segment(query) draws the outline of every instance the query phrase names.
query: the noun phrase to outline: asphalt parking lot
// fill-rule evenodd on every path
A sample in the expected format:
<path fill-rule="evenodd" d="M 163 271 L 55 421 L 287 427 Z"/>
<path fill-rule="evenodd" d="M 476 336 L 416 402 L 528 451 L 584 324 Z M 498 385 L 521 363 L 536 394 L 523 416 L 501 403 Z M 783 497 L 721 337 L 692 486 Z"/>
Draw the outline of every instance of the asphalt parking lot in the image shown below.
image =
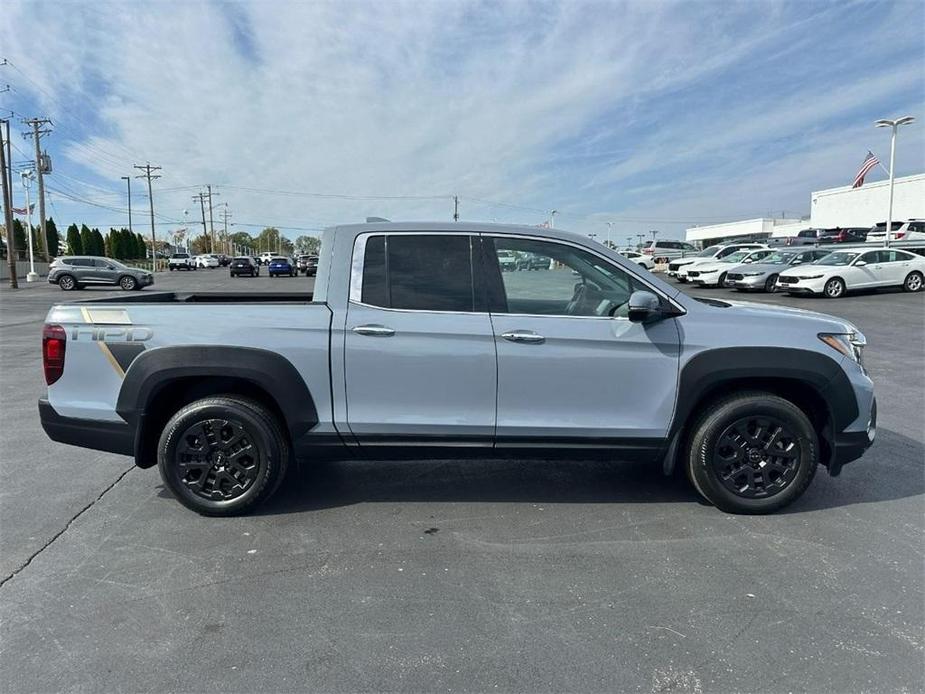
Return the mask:
<path fill-rule="evenodd" d="M 870 344 L 864 357 L 878 389 L 879 429 L 875 446 L 834 480 L 822 471 L 806 494 L 785 512 L 765 517 L 729 516 L 703 504 L 682 480 L 666 480 L 647 466 L 593 462 L 342 462 L 305 466 L 257 516 L 229 519 L 204 519 L 183 508 L 164 490 L 156 470 L 137 470 L 127 458 L 52 443 L 40 429 L 35 403 L 43 391 L 39 328 L 52 302 L 111 292 L 97 289 L 69 295 L 45 284 L 0 292 L 0 368 L 3 380 L 0 471 L 0 603 L 3 691 L 169 691 L 198 692 L 383 691 L 910 692 L 925 689 L 925 575 L 922 570 L 925 485 L 925 293 L 872 292 L 835 301 L 698 289 L 697 294 L 790 305 L 841 315 L 862 328 Z M 156 289 L 285 291 L 311 288 L 311 278 L 229 279 L 226 270 L 158 274 Z"/>

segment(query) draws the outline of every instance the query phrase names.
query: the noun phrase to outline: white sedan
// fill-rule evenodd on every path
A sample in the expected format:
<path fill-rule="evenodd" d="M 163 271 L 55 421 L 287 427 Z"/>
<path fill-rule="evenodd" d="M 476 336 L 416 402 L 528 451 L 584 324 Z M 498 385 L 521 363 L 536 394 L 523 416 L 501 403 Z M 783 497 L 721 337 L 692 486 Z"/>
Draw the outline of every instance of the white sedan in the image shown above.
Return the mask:
<path fill-rule="evenodd" d="M 813 263 L 780 273 L 777 283 L 778 290 L 794 294 L 823 294 L 829 298 L 840 298 L 847 290 L 892 286 L 902 287 L 905 291 L 918 292 L 925 286 L 925 257 L 890 247 L 870 250 L 849 250 L 833 252 Z"/>
<path fill-rule="evenodd" d="M 218 258 L 212 255 L 204 254 L 195 257 L 195 263 L 197 268 L 217 268 L 220 264 Z"/>
<path fill-rule="evenodd" d="M 686 268 L 686 276 L 689 281 L 694 284 L 707 287 L 722 287 L 725 281 L 727 272 L 734 266 L 756 262 L 773 253 L 773 249 L 763 248 L 764 249 L 738 251 L 712 262 L 698 263 Z"/>
<path fill-rule="evenodd" d="M 655 268 L 655 263 L 651 256 L 648 256 L 634 251 L 630 251 L 620 251 L 620 254 L 627 258 L 629 260 L 651 271 Z"/>

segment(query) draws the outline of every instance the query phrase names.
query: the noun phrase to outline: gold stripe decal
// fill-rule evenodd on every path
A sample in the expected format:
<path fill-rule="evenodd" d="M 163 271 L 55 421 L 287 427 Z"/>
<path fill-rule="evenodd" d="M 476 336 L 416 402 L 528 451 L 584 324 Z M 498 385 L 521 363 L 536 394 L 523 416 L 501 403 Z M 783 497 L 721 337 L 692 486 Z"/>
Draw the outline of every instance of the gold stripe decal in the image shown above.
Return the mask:
<path fill-rule="evenodd" d="M 112 353 L 108 345 L 105 342 L 99 341 L 96 343 L 113 368 L 120 379 L 124 378 L 125 374 L 122 368 Z"/>

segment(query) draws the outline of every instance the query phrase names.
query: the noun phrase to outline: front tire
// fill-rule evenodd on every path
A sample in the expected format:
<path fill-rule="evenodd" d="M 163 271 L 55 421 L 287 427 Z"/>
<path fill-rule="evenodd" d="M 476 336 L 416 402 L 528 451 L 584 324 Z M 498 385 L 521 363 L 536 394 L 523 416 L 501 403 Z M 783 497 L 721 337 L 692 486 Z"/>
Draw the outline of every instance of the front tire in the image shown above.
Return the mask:
<path fill-rule="evenodd" d="M 773 512 L 793 502 L 805 492 L 814 477 L 818 461 L 818 441 L 816 433 L 806 414 L 790 401 L 767 392 L 751 391 L 728 397 L 714 404 L 693 426 L 686 465 L 688 477 L 700 494 L 718 508 L 729 513 L 762 514 Z"/>
<path fill-rule="evenodd" d="M 844 281 L 838 277 L 827 280 L 823 289 L 823 294 L 828 298 L 834 299 L 842 297 L 846 291 L 846 287 Z"/>
<path fill-rule="evenodd" d="M 257 507 L 273 494 L 285 475 L 291 455 L 288 441 L 276 416 L 260 403 L 243 397 L 228 395 L 209 397 L 193 402 L 180 409 L 165 425 L 158 444 L 158 466 L 164 484 L 172 491 L 180 503 L 198 513 L 209 516 L 230 516 L 243 514 Z"/>
<path fill-rule="evenodd" d="M 912 271 L 905 279 L 903 285 L 903 290 L 907 292 L 918 292 L 922 290 L 923 286 L 923 274 L 917 271 Z"/>
<path fill-rule="evenodd" d="M 765 283 L 765 292 L 770 293 L 774 293 L 777 291 L 776 286 L 778 275 L 774 274 L 769 277 Z"/>
<path fill-rule="evenodd" d="M 119 286 L 125 291 L 132 291 L 137 289 L 138 285 L 137 281 L 133 277 L 129 276 L 123 276 L 119 281 Z"/>

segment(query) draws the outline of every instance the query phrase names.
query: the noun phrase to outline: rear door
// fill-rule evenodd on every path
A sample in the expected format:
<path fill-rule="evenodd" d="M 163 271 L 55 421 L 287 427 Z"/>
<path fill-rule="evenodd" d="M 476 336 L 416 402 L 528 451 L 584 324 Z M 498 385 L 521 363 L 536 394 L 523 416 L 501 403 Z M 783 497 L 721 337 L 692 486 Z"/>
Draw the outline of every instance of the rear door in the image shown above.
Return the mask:
<path fill-rule="evenodd" d="M 438 443 L 442 445 L 470 445 L 491 447 L 494 431 L 496 403 L 496 356 L 490 318 L 486 311 L 476 312 L 472 257 L 479 238 L 472 234 L 410 233 L 362 234 L 356 240 L 352 261 L 350 299 L 346 315 L 345 366 L 348 427 L 362 444 Z"/>
<path fill-rule="evenodd" d="M 651 446 L 667 434 L 677 391 L 679 332 L 674 318 L 644 325 L 626 319 L 627 300 L 634 289 L 653 289 L 627 271 L 603 257 L 566 242 L 502 236 L 484 236 L 483 260 L 489 293 L 498 363 L 497 447 L 532 446 Z M 496 255 L 511 251 L 543 257 L 548 269 L 537 272 L 500 272 Z"/>

